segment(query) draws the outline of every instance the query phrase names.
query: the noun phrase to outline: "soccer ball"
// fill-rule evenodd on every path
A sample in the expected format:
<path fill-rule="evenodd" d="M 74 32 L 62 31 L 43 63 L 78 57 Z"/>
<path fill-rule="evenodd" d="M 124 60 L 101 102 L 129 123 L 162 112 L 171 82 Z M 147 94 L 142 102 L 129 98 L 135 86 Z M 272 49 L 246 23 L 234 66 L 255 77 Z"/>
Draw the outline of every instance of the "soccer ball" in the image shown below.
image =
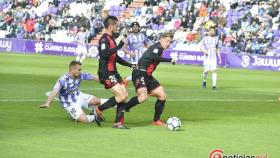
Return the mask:
<path fill-rule="evenodd" d="M 178 130 L 181 126 L 181 122 L 179 118 L 177 117 L 170 117 L 167 121 L 167 128 L 172 131 L 174 131 Z"/>

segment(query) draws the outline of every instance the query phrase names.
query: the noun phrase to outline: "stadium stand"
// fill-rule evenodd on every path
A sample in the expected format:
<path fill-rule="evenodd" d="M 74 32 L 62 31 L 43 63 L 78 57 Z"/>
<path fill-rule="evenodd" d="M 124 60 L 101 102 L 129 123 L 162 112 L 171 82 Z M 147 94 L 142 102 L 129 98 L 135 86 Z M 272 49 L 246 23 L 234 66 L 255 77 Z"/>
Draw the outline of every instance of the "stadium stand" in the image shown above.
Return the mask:
<path fill-rule="evenodd" d="M 80 26 L 84 26 L 90 34 L 89 41 L 92 44 L 97 44 L 98 39 L 102 36 L 103 30 L 102 19 L 109 15 L 117 16 L 121 21 L 120 33 L 128 33 L 130 24 L 134 21 L 138 21 L 142 28 L 142 30 L 152 42 L 157 40 L 161 32 L 168 31 L 174 32 L 174 42 L 171 48 L 179 50 L 196 50 L 201 38 L 209 27 L 213 26 L 217 26 L 217 34 L 219 34 L 222 41 L 222 51 L 248 54 L 261 54 L 273 56 L 280 56 L 280 17 L 279 10 L 280 2 L 276 0 L 229 0 L 176 0 L 178 1 L 168 0 L 163 1 L 155 0 L 75 0 L 14 0 L 0 0 L 0 37 L 11 38 L 19 38 L 63 42 L 73 42 L 75 34 L 77 33 Z"/>

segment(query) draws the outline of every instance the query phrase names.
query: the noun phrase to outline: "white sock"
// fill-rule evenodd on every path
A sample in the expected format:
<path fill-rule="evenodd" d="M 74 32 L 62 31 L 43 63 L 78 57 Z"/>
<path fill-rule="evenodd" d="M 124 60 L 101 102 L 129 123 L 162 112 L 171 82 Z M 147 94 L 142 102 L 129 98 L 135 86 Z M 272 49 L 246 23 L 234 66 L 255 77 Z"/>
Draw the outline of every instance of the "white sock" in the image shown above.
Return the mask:
<path fill-rule="evenodd" d="M 212 74 L 212 80 L 213 86 L 216 86 L 217 77 L 217 73 L 215 72 L 213 73 Z"/>
<path fill-rule="evenodd" d="M 87 118 L 89 123 L 94 121 L 95 120 L 95 116 L 93 115 L 88 115 L 86 116 Z"/>
<path fill-rule="evenodd" d="M 80 61 L 80 55 L 77 55 L 76 60 L 76 61 Z"/>
<path fill-rule="evenodd" d="M 100 105 L 101 105 L 108 101 L 108 99 L 100 98 Z"/>
<path fill-rule="evenodd" d="M 126 76 L 126 80 L 131 81 L 132 80 L 132 76 L 131 75 L 127 77 Z"/>
<path fill-rule="evenodd" d="M 86 57 L 85 53 L 84 55 L 83 53 L 80 60 L 81 64 Z"/>
<path fill-rule="evenodd" d="M 203 72 L 203 82 L 206 82 L 208 72 Z"/>

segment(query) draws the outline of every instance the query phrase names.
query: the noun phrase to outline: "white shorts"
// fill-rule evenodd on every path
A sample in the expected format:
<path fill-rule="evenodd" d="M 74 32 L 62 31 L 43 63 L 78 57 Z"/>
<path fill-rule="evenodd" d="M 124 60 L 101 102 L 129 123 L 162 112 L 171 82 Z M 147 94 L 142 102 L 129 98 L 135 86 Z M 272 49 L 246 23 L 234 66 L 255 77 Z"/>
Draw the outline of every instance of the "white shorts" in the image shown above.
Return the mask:
<path fill-rule="evenodd" d="M 90 109 L 89 104 L 90 100 L 95 96 L 83 93 L 80 93 L 79 97 L 77 99 L 76 103 L 71 103 L 71 106 L 64 108 L 69 115 L 70 115 L 72 119 L 77 120 L 80 116 L 83 112 L 84 113 L 82 109 Z"/>
<path fill-rule="evenodd" d="M 78 45 L 76 49 L 76 51 L 78 55 L 83 54 L 87 54 L 87 50 L 86 45 Z"/>
<path fill-rule="evenodd" d="M 217 59 L 209 59 L 205 58 L 203 63 L 204 67 L 204 71 L 212 71 L 217 70 Z"/>

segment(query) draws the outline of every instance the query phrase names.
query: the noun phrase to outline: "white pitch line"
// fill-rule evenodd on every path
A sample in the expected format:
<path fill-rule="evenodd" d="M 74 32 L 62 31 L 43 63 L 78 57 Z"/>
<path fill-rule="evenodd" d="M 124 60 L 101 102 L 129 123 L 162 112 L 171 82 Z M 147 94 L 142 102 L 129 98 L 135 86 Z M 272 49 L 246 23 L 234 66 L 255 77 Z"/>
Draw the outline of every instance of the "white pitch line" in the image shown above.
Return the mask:
<path fill-rule="evenodd" d="M 198 90 L 186 89 L 178 89 L 174 88 L 176 89 L 170 88 L 172 89 L 165 89 L 166 91 L 170 91 L 187 92 L 200 92 L 211 93 L 215 92 L 215 93 L 219 92 L 231 94 L 233 93 L 236 94 L 240 94 L 255 93 L 260 94 L 261 92 L 261 94 L 265 93 L 269 92 L 267 93 L 279 94 L 280 92 L 276 92 L 260 91 L 242 91 L 238 90 L 228 91 L 221 90 L 223 91 L 217 90 L 219 91 L 211 91 L 209 88 L 209 92 L 207 89 L 202 90 L 196 89 Z M 82 89 L 79 90 L 83 91 L 88 91 L 97 90 L 101 90 L 108 91 L 104 88 L 86 88 Z M 133 88 L 127 88 L 127 90 L 134 90 L 132 91 L 136 90 Z"/>
<path fill-rule="evenodd" d="M 195 102 L 193 101 L 200 102 L 277 102 L 277 100 L 259 100 L 261 99 L 255 100 L 242 100 L 242 99 L 240 100 L 236 99 L 238 100 L 224 99 L 219 100 L 211 99 L 167 99 L 167 102 Z M 0 100 L 0 102 L 42 102 L 47 100 L 25 99 L 27 100 L 22 99 L 14 100 L 7 100 L 3 99 L 5 100 Z M 147 100 L 150 102 L 154 102 L 156 100 Z M 55 100 L 53 101 L 57 101 L 59 100 Z"/>

